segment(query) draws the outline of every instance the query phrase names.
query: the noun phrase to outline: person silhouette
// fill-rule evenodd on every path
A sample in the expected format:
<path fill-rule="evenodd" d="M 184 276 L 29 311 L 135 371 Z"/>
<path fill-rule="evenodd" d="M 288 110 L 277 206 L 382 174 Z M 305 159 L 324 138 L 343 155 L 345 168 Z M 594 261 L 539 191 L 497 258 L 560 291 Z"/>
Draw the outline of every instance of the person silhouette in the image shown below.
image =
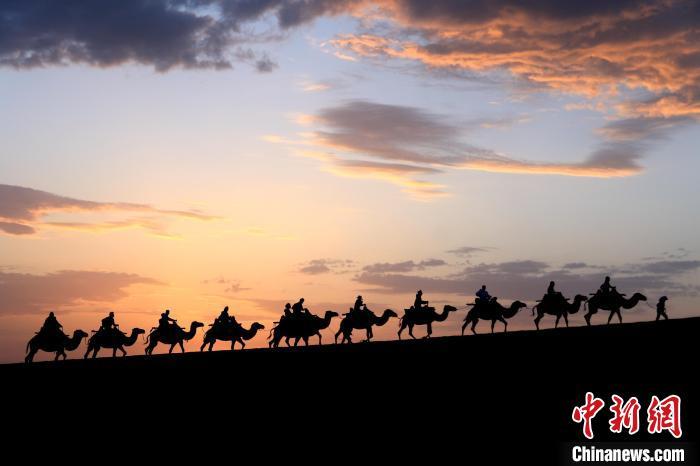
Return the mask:
<path fill-rule="evenodd" d="M 165 332 L 169 332 L 171 328 L 170 322 L 172 322 L 173 326 L 176 324 L 177 320 L 173 319 L 174 318 L 169 317 L 170 313 L 170 310 L 166 310 L 161 316 L 159 320 L 159 330 Z"/>
<path fill-rule="evenodd" d="M 480 299 L 483 303 L 487 303 L 490 301 L 491 297 L 487 290 L 486 289 L 486 285 L 482 285 L 482 287 L 475 293 L 476 297 Z"/>
<path fill-rule="evenodd" d="M 662 296 L 659 300 L 656 307 L 657 311 L 656 321 L 659 321 L 662 316 L 665 320 L 668 320 L 668 317 L 666 313 L 666 308 L 665 306 L 668 299 L 666 296 Z"/>
<path fill-rule="evenodd" d="M 599 291 L 602 295 L 606 296 L 609 295 L 613 288 L 610 282 L 611 278 L 608 276 L 606 276 L 603 284 L 600 285 Z"/>
<path fill-rule="evenodd" d="M 556 290 L 555 289 L 555 282 L 551 280 L 547 290 L 547 294 L 551 296 L 553 296 L 557 294 Z"/>
<path fill-rule="evenodd" d="M 63 335 L 62 326 L 58 321 L 53 311 L 51 311 L 45 320 L 39 332 L 48 335 L 52 334 L 57 335 Z"/>
<path fill-rule="evenodd" d="M 362 310 L 363 305 L 364 305 L 362 296 L 358 295 L 352 308 L 350 308 L 348 315 L 352 317 L 355 316 L 359 316 Z"/>
<path fill-rule="evenodd" d="M 100 331 L 106 335 L 108 335 L 113 331 L 120 331 L 118 326 L 115 321 L 115 316 L 114 312 L 110 311 L 108 316 L 101 320 L 101 324 Z"/>
<path fill-rule="evenodd" d="M 418 290 L 416 294 L 415 300 L 414 303 L 414 309 L 417 310 L 421 310 L 425 309 L 423 305 L 428 305 L 430 301 L 426 301 L 421 298 L 423 294 L 422 290 Z"/>
<path fill-rule="evenodd" d="M 301 299 L 292 306 L 292 315 L 296 317 L 302 316 L 303 315 L 305 310 L 303 305 L 304 303 L 304 298 L 302 297 Z"/>
<path fill-rule="evenodd" d="M 284 317 L 290 317 L 292 314 L 291 309 L 291 305 L 290 303 L 286 303 L 284 309 L 283 314 L 284 312 Z"/>
<path fill-rule="evenodd" d="M 217 324 L 222 326 L 226 326 L 231 322 L 231 318 L 228 312 L 230 307 L 226 306 L 225 307 L 221 312 L 219 316 L 215 319 L 215 325 Z"/>

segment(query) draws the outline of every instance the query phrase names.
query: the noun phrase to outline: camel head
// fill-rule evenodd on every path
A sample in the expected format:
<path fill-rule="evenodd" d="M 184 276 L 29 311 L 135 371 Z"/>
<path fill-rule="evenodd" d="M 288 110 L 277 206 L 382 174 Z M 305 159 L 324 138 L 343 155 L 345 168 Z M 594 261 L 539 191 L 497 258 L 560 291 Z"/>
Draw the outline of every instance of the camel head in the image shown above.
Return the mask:
<path fill-rule="evenodd" d="M 386 314 L 388 318 L 397 317 L 398 317 L 397 313 L 390 309 L 386 309 L 384 312 L 385 316 Z"/>
<path fill-rule="evenodd" d="M 80 339 L 87 338 L 89 335 L 87 333 L 82 330 L 78 329 L 79 330 L 75 330 L 73 334 L 73 337 L 82 340 Z"/>
<path fill-rule="evenodd" d="M 445 305 L 444 307 L 444 311 L 448 312 L 452 312 L 457 311 L 457 308 L 451 305 Z"/>
<path fill-rule="evenodd" d="M 511 309 L 513 309 L 516 313 L 521 309 L 526 307 L 528 306 L 524 303 L 520 301 L 516 300 L 511 305 Z"/>
<path fill-rule="evenodd" d="M 647 301 L 647 297 L 644 295 L 640 293 L 635 293 L 632 298 L 632 299 L 636 299 L 639 301 Z"/>
<path fill-rule="evenodd" d="M 135 328 L 131 331 L 136 335 L 140 335 L 145 333 L 145 330 L 140 328 Z"/>
<path fill-rule="evenodd" d="M 588 300 L 588 297 L 585 296 L 580 294 L 577 294 L 574 299 L 576 301 L 584 301 L 584 302 Z"/>
<path fill-rule="evenodd" d="M 328 310 L 325 314 L 325 319 L 331 319 L 335 317 L 338 317 L 339 315 L 338 313 L 334 311 Z"/>
<path fill-rule="evenodd" d="M 252 331 L 253 330 L 255 331 L 262 330 L 266 327 L 265 326 L 257 322 L 254 322 L 251 326 L 250 330 Z"/>
<path fill-rule="evenodd" d="M 204 326 L 204 324 L 200 322 L 196 321 L 194 321 L 191 323 L 191 327 L 194 329 L 199 328 Z"/>

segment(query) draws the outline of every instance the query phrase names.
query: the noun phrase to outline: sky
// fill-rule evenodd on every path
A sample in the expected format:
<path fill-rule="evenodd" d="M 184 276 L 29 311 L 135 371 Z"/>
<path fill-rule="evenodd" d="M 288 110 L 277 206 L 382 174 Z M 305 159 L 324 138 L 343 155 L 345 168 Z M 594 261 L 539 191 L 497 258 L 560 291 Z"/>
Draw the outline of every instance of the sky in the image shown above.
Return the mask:
<path fill-rule="evenodd" d="M 700 169 L 700 1 L 532 1 L 196 0 L 99 2 L 27 0 L 0 3 L 0 362 L 22 361 L 26 343 L 53 310 L 67 331 L 97 329 L 100 319 L 113 310 L 122 329 L 153 327 L 164 308 L 186 325 L 195 320 L 209 324 L 225 305 L 247 327 L 257 320 L 269 330 L 286 304 L 304 297 L 311 312 L 346 311 L 360 293 L 375 313 L 389 307 L 402 314 L 420 287 L 431 304 L 464 306 L 483 283 L 504 305 L 518 299 L 534 305 L 552 279 L 566 296 L 595 291 L 607 274 L 623 293 L 643 292 L 650 300 L 623 314 L 626 321 L 653 320 L 657 298 L 666 294 L 671 318 L 700 314 L 700 188 L 695 177 Z M 458 334 L 464 310 L 434 328 L 435 335 Z M 509 329 L 534 329 L 529 309 L 510 320 Z M 395 339 L 396 320 L 374 332 L 379 339 Z M 267 330 L 248 343 L 250 347 L 266 346 Z M 323 335 L 327 343 L 338 326 L 336 320 Z M 186 346 L 195 351 L 201 343 L 201 333 Z M 570 319 L 572 325 L 583 325 L 581 312 Z M 603 324 L 608 312 L 600 312 L 592 321 Z M 141 342 L 128 351 L 142 353 Z M 83 346 L 69 357 L 82 357 Z"/>

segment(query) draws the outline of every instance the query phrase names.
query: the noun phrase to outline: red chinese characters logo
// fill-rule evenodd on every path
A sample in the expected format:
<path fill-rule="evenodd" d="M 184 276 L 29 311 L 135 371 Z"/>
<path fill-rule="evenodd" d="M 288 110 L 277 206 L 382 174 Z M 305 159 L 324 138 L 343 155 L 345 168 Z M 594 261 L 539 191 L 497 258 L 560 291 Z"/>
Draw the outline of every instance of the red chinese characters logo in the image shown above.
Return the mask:
<path fill-rule="evenodd" d="M 574 407 L 572 414 L 573 421 L 579 423 L 583 422 L 583 432 L 585 437 L 589 439 L 593 438 L 592 420 L 599 411 L 603 408 L 605 404 L 603 400 L 594 396 L 592 392 L 586 392 L 586 403 L 583 405 Z"/>
<path fill-rule="evenodd" d="M 639 415 L 640 405 L 636 397 L 632 397 L 626 403 L 619 395 L 612 395 L 613 404 L 609 409 L 613 413 L 613 417 L 609 422 L 611 432 L 618 433 L 622 432 L 623 427 L 627 429 L 629 434 L 636 434 L 639 430 Z"/>
<path fill-rule="evenodd" d="M 671 395 L 661 400 L 656 396 L 652 396 L 650 404 L 647 410 L 648 422 L 648 431 L 650 434 L 657 433 L 667 430 L 676 438 L 680 438 L 682 434 L 680 419 L 680 412 L 681 400 L 679 396 L 675 395 Z"/>
<path fill-rule="evenodd" d="M 674 394 L 660 400 L 655 394 L 651 399 L 647 409 L 647 430 L 649 434 L 655 434 L 667 431 L 676 438 L 680 438 L 682 434 L 681 423 L 681 398 Z M 614 393 L 611 397 L 612 403 L 609 409 L 613 416 L 608 422 L 610 431 L 614 433 L 622 433 L 625 429 L 630 436 L 640 431 L 640 422 L 639 415 L 641 407 L 637 397 L 631 397 L 627 401 Z M 585 403 L 580 406 L 575 406 L 572 413 L 572 421 L 582 424 L 583 435 L 588 439 L 593 439 L 594 435 L 593 428 L 593 419 L 606 404 L 603 400 L 594 396 L 592 392 L 586 392 Z"/>

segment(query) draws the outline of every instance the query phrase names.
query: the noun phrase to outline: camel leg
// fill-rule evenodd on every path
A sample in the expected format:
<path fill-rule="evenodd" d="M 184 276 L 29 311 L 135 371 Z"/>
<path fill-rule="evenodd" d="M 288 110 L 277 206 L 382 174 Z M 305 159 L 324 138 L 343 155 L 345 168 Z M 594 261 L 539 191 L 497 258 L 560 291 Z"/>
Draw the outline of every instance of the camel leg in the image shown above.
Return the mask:
<path fill-rule="evenodd" d="M 339 329 L 337 333 L 334 336 L 335 344 L 339 343 L 338 342 L 338 338 L 342 332 L 342 329 Z M 341 339 L 341 343 L 342 345 L 342 341 Z"/>
<path fill-rule="evenodd" d="M 465 319 L 461 329 L 461 335 L 464 336 L 464 334 L 465 330 L 469 323 L 470 322 L 466 319 Z"/>
<path fill-rule="evenodd" d="M 507 333 L 507 327 L 508 323 L 507 322 L 504 318 L 500 317 L 498 320 L 500 320 L 504 325 L 504 333 Z"/>
<path fill-rule="evenodd" d="M 235 348 L 235 344 L 236 340 L 234 339 L 232 339 L 231 344 L 231 350 L 232 352 Z"/>
<path fill-rule="evenodd" d="M 127 353 L 123 346 L 121 344 L 118 349 L 122 352 L 122 357 L 124 357 L 128 354 Z"/>
<path fill-rule="evenodd" d="M 494 318 L 491 323 L 491 331 L 492 335 L 494 333 L 494 329 L 496 321 Z"/>
<path fill-rule="evenodd" d="M 409 336 L 410 334 L 411 338 L 416 339 L 416 338 L 413 334 L 412 332 L 413 328 L 413 324 L 409 324 L 408 329 L 409 327 Z"/>
<path fill-rule="evenodd" d="M 317 334 L 319 338 L 319 345 L 322 345 L 322 336 L 319 331 L 318 333 L 317 331 Z"/>
<path fill-rule="evenodd" d="M 471 329 L 472 333 L 474 334 L 478 333 L 475 330 L 475 328 L 478 322 L 478 319 L 474 319 L 472 322 Z"/>
<path fill-rule="evenodd" d="M 561 315 L 557 315 L 557 317 L 555 323 L 555 328 L 559 327 L 558 326 L 558 324 L 561 318 Z"/>
<path fill-rule="evenodd" d="M 542 315 L 540 314 L 538 314 L 534 321 L 536 325 L 536 329 L 539 330 L 539 323 L 542 317 Z"/>
<path fill-rule="evenodd" d="M 176 344 L 177 343 L 172 343 L 170 347 L 168 353 L 171 354 Z"/>
<path fill-rule="evenodd" d="M 181 352 L 184 353 L 185 353 L 184 345 L 182 340 L 180 340 L 179 343 L 180 349 L 181 347 Z"/>
<path fill-rule="evenodd" d="M 406 325 L 403 321 L 400 326 L 400 328 L 398 332 L 398 339 L 401 340 L 401 335 L 403 331 L 406 327 Z"/>
<path fill-rule="evenodd" d="M 609 315 L 609 317 L 607 323 L 608 324 L 610 324 L 613 316 L 614 315 L 614 311 L 611 311 Z"/>
<path fill-rule="evenodd" d="M 618 308 L 616 311 L 619 321 L 620 325 L 622 323 L 621 312 L 622 311 Z"/>
<path fill-rule="evenodd" d="M 289 347 L 291 346 L 290 343 L 290 337 L 286 337 L 285 340 L 286 345 Z"/>
<path fill-rule="evenodd" d="M 423 337 L 426 338 L 430 338 L 430 337 L 432 333 L 432 325 L 433 324 L 429 323 L 425 326 L 427 326 L 427 334 Z"/>
<path fill-rule="evenodd" d="M 35 348 L 31 348 L 30 346 L 30 350 L 29 352 L 25 358 L 25 363 L 29 363 L 33 362 L 33 359 L 37 351 Z"/>
<path fill-rule="evenodd" d="M 566 313 L 563 315 L 567 329 L 569 327 L 568 320 L 568 316 Z"/>

